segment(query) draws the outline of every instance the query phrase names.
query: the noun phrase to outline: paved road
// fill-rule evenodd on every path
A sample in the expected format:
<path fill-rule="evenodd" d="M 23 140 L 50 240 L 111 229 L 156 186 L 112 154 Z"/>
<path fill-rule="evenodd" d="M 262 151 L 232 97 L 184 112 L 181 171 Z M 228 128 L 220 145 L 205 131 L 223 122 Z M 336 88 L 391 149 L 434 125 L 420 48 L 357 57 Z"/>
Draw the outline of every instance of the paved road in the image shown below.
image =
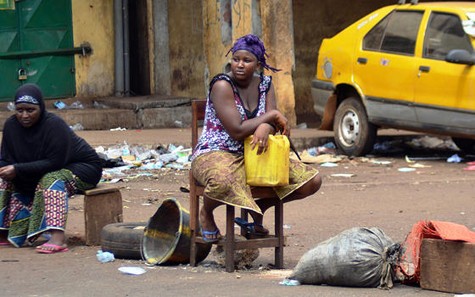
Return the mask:
<path fill-rule="evenodd" d="M 370 164 L 364 160 L 351 160 L 335 168 L 319 168 L 324 178 L 324 185 L 318 193 L 304 200 L 286 205 L 285 219 L 290 229 L 285 229 L 289 240 L 285 252 L 285 270 L 261 270 L 257 268 L 248 271 L 242 270 L 232 273 L 227 273 L 208 262 L 193 268 L 186 266 L 160 266 L 146 267 L 141 260 L 120 260 L 104 264 L 97 261 L 95 255 L 99 247 L 88 247 L 81 244 L 70 243 L 70 252 L 52 255 L 37 254 L 30 248 L 15 249 L 8 247 L 0 247 L 0 296 L 37 296 L 41 297 L 72 296 L 232 296 L 240 297 L 251 296 L 351 296 L 446 297 L 455 295 L 400 285 L 390 290 L 320 286 L 283 286 L 279 284 L 305 251 L 342 230 L 359 225 L 381 226 L 394 240 L 401 240 L 416 220 L 427 218 L 460 222 L 471 228 L 475 228 L 473 196 L 474 175 L 462 170 L 463 164 L 448 164 L 444 161 L 423 162 L 431 167 L 421 168 L 412 173 L 401 173 L 396 169 L 407 165 L 402 157 L 391 158 L 381 155 L 377 158 L 391 160 L 392 166 Z M 146 144 L 189 143 L 189 129 L 163 129 L 157 130 L 123 131 L 82 131 L 78 133 L 95 146 L 107 146 L 125 141 L 131 144 Z M 140 195 L 153 195 L 162 199 L 168 195 L 168 191 L 146 192 L 145 189 L 166 189 L 186 181 L 187 174 L 176 175 L 172 181 L 154 179 L 139 181 L 132 180 L 123 184 L 125 213 L 128 220 L 143 218 L 144 211 L 153 211 L 154 204 L 148 208 L 143 205 L 144 198 L 133 200 Z M 79 224 L 83 224 L 80 199 L 71 201 L 69 235 L 73 239 Z M 319 135 L 328 136 L 327 132 L 305 129 L 294 133 L 294 139 L 314 138 Z M 145 267 L 146 273 L 139 276 L 123 275 L 117 269 L 124 266 Z M 264 248 L 258 262 L 264 265 L 272 262 L 272 252 Z M 355 173 L 355 178 L 348 179 L 332 177 L 334 173 Z M 180 200 L 187 204 L 186 194 L 181 193 Z"/>

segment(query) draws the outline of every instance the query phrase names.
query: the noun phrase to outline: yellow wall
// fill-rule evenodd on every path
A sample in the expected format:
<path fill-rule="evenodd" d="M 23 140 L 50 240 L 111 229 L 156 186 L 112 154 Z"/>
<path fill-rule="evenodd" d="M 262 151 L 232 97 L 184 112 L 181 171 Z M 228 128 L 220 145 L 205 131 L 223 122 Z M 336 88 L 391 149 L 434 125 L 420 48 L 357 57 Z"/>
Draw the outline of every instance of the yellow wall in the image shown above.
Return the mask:
<path fill-rule="evenodd" d="M 225 56 L 231 45 L 231 42 L 223 43 L 221 35 L 221 21 L 219 2 L 215 0 L 205 0 L 203 6 L 203 20 L 204 24 L 203 26 L 204 30 L 203 34 L 204 42 L 204 53 L 206 60 L 206 77 L 205 84 L 207 85 L 212 77 L 217 74 L 225 71 L 225 67 L 229 60 L 229 56 L 225 58 Z M 228 15 L 229 19 L 232 16 Z"/>
<path fill-rule="evenodd" d="M 296 121 L 294 109 L 295 103 L 294 90 L 292 78 L 293 58 L 293 45 L 292 41 L 291 10 L 291 1 L 260 0 L 260 7 L 251 7 L 259 2 L 248 0 L 232 1 L 231 17 L 232 21 L 232 39 L 228 42 L 222 38 L 222 18 L 226 17 L 220 10 L 219 1 L 213 0 L 205 1 L 203 17 L 204 23 L 204 40 L 205 54 L 210 77 L 225 70 L 225 66 L 230 61 L 230 56 L 224 57 L 235 40 L 243 35 L 256 32 L 252 32 L 253 27 L 262 27 L 262 39 L 269 55 L 267 63 L 276 68 L 282 69 L 281 73 L 273 73 L 266 70 L 264 74 L 272 76 L 276 93 L 277 106 L 285 115 L 293 126 Z M 261 12 L 261 19 L 253 18 L 252 13 L 253 8 Z M 261 22 L 253 26 L 253 22 Z"/>
<path fill-rule="evenodd" d="M 75 55 L 76 72 L 76 85 L 77 97 L 94 97 L 109 96 L 114 93 L 114 41 L 113 0 L 72 0 L 74 41 L 74 45 L 78 46 L 85 41 L 91 44 L 93 51 L 92 55 L 84 57 Z"/>
<path fill-rule="evenodd" d="M 169 54 L 171 82 L 171 91 L 173 96 L 196 97 L 203 97 L 204 91 L 204 82 L 205 62 L 203 52 L 203 41 L 202 0 L 173 0 L 168 2 L 169 9 L 168 14 L 169 24 L 168 28 L 169 36 Z"/>

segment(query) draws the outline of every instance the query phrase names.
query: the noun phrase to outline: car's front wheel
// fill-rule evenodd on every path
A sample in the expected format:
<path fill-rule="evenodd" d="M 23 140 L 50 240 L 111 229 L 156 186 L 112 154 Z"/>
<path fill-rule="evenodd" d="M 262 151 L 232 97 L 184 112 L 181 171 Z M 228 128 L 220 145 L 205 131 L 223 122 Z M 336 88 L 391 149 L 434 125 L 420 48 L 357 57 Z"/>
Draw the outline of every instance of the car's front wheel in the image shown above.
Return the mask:
<path fill-rule="evenodd" d="M 337 146 L 345 155 L 354 156 L 361 156 L 370 152 L 373 148 L 376 139 L 377 129 L 373 124 L 369 122 L 365 109 L 361 101 L 355 98 L 346 98 L 338 107 L 335 115 L 334 124 L 335 141 Z"/>

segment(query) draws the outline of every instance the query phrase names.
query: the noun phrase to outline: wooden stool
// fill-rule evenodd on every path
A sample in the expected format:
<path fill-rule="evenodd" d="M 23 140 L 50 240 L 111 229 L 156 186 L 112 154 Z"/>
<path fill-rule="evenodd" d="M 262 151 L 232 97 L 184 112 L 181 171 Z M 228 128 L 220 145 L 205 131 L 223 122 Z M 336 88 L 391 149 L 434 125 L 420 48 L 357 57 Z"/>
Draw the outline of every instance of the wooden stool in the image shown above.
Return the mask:
<path fill-rule="evenodd" d="M 118 188 L 102 184 L 100 184 L 96 187 L 84 192 L 84 205 L 85 227 L 85 233 L 86 245 L 100 245 L 101 240 L 100 236 L 103 227 L 108 224 L 123 222 L 123 212 L 122 199 L 120 191 Z"/>

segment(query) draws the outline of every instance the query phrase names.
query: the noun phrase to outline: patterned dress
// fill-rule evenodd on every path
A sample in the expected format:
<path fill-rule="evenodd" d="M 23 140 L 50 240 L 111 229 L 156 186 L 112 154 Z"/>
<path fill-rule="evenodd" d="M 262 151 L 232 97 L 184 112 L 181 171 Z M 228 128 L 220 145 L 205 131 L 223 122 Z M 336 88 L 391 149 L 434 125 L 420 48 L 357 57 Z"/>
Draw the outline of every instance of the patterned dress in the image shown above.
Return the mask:
<path fill-rule="evenodd" d="M 21 247 L 27 240 L 30 244 L 37 239 L 42 233 L 51 230 L 60 230 L 65 231 L 68 209 L 69 198 L 74 195 L 77 191 L 84 191 L 95 186 L 83 182 L 69 170 L 63 169 L 46 174 L 39 182 L 33 197 L 16 191 L 13 183 L 0 179 L 0 230 L 8 230 L 8 239 L 10 243 L 16 247 Z"/>
<path fill-rule="evenodd" d="M 271 85 L 272 77 L 261 74 L 259 88 L 259 100 L 257 108 L 253 112 L 246 111 L 235 85 L 230 77 L 225 74 L 219 74 L 211 80 L 207 101 L 203 130 L 192 156 L 192 173 L 199 183 L 205 186 L 205 194 L 208 198 L 239 207 L 262 213 L 251 194 L 251 188 L 247 185 L 244 164 L 244 148 L 243 141 L 234 140 L 228 133 L 217 116 L 213 103 L 209 97 L 213 84 L 220 80 L 225 80 L 232 86 L 236 107 L 240 114 L 243 121 L 254 117 L 258 117 L 264 114 L 266 110 L 266 97 Z M 273 188 L 279 198 L 283 199 L 317 175 L 317 170 L 300 162 L 290 159 L 289 185 Z"/>

